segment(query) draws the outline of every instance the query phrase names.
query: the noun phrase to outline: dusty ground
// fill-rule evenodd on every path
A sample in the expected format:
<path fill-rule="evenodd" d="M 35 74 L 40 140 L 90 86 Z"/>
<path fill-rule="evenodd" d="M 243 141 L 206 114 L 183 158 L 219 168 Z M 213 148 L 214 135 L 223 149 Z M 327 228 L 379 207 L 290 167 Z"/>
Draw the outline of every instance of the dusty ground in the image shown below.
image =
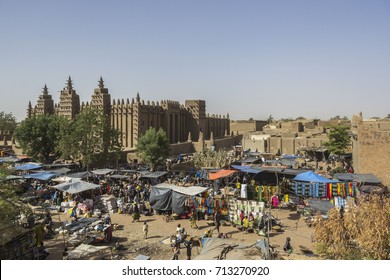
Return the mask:
<path fill-rule="evenodd" d="M 139 255 L 146 255 L 155 260 L 170 260 L 172 255 L 170 246 L 161 242 L 175 232 L 178 222 L 185 228 L 189 235 L 197 237 L 203 235 L 204 231 L 209 228 L 204 220 L 198 222 L 199 229 L 191 229 L 189 220 L 179 220 L 167 223 L 161 215 L 145 216 L 141 216 L 140 222 L 131 223 L 132 219 L 128 214 L 111 214 L 112 222 L 122 226 L 121 229 L 112 231 L 114 239 L 110 244 L 101 244 L 113 246 L 116 241 L 124 246 L 124 250 L 112 250 L 108 258 L 114 256 L 114 259 L 132 259 Z M 310 253 L 314 251 L 314 244 L 312 241 L 313 228 L 307 226 L 303 219 L 298 216 L 296 211 L 285 209 L 273 209 L 271 214 L 283 224 L 283 230 L 280 232 L 271 231 L 269 236 L 271 245 L 276 247 L 279 252 L 279 257 L 283 259 L 318 259 L 318 257 Z M 231 233 L 234 241 L 241 244 L 253 244 L 256 240 L 265 238 L 255 233 L 244 234 L 231 226 L 221 226 L 221 232 L 226 233 Z M 50 253 L 47 259 L 58 260 L 63 259 L 64 245 L 64 239 L 62 235 L 58 235 L 54 238 L 49 240 L 45 240 L 45 245 Z M 53 220 L 57 226 L 61 222 L 68 220 L 70 218 L 63 213 L 53 213 Z M 283 246 L 287 237 L 290 237 L 294 252 L 289 255 L 283 252 Z M 149 232 L 147 240 L 143 239 L 142 226 L 145 220 L 149 225 Z M 197 246 L 192 249 L 193 258 L 197 255 L 201 248 Z M 181 250 L 180 259 L 185 259 L 185 249 Z M 217 234 L 215 230 L 214 235 Z"/>

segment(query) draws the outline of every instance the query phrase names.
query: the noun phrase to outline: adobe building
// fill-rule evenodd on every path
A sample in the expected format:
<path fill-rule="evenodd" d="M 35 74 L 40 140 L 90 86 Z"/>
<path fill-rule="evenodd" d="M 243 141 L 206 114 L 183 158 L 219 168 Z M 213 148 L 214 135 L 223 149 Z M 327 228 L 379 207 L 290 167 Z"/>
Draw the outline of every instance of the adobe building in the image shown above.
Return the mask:
<path fill-rule="evenodd" d="M 377 119 L 363 120 L 362 112 L 357 115 L 353 115 L 351 126 L 352 138 L 352 145 L 353 167 L 356 173 L 366 174 L 367 173 L 372 173 L 380 179 L 384 185 L 390 186 L 390 170 L 389 166 L 390 156 L 390 119 Z"/>
<path fill-rule="evenodd" d="M 213 115 L 206 114 L 206 102 L 203 100 L 186 100 L 184 105 L 176 101 L 164 100 L 160 102 L 142 101 L 138 92 L 135 99 L 111 99 L 108 89 L 104 86 L 104 82 L 101 76 L 98 83 L 98 87 L 94 89 L 90 102 L 80 103 L 80 98 L 73 86 L 72 78 L 69 77 L 65 86 L 60 94 L 60 101 L 55 104 L 45 84 L 42 95 L 39 96 L 37 103 L 33 108 L 29 101 L 27 112 L 27 119 L 37 115 L 51 114 L 55 114 L 67 117 L 69 119 L 74 119 L 79 112 L 88 107 L 97 108 L 110 117 L 112 127 L 119 130 L 122 134 L 121 142 L 124 149 L 127 150 L 134 148 L 138 141 L 138 138 L 146 132 L 151 126 L 157 129 L 161 128 L 165 131 L 171 144 L 186 142 L 189 140 L 189 134 L 191 141 L 197 142 L 202 134 L 202 141 L 212 138 L 218 139 L 230 134 L 230 125 L 229 116 Z"/>
<path fill-rule="evenodd" d="M 263 127 L 269 122 L 265 121 L 257 120 L 250 119 L 248 120 L 231 120 L 230 123 L 230 127 L 231 131 L 233 131 L 237 134 L 242 134 L 242 135 L 247 133 L 259 131 L 263 131 Z"/>
<path fill-rule="evenodd" d="M 297 121 L 277 122 L 276 123 L 266 124 L 261 131 L 255 132 L 245 132 L 242 141 L 244 151 L 249 149 L 264 153 L 270 153 L 279 155 L 282 154 L 294 154 L 305 153 L 306 150 L 321 150 L 323 147 L 323 143 L 327 141 L 328 139 L 325 126 L 321 126 L 319 120 L 301 120 Z M 323 124 L 329 125 L 324 122 Z"/>

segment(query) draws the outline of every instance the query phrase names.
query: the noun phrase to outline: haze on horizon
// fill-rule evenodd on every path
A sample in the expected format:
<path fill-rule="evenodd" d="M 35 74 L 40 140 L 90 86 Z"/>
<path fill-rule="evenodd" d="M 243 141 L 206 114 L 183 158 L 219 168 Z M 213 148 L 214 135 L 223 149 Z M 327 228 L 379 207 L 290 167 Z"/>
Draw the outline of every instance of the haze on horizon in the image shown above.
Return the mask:
<path fill-rule="evenodd" d="M 113 99 L 132 99 L 138 92 L 145 101 L 177 100 L 181 103 L 188 99 L 205 99 L 207 113 L 229 115 L 232 120 L 252 119 L 265 120 L 271 115 L 276 119 L 301 117 L 327 119 L 337 115 L 350 117 L 363 111 L 363 118 L 387 116 L 390 112 L 390 2 L 381 0 L 311 1 L 251 1 L 207 0 L 191 1 L 168 0 L 132 1 L 43 1 L 1 0 L 0 5 L 0 46 L 1 64 L 0 71 L 1 111 L 13 113 L 19 121 L 24 119 L 29 100 L 34 106 L 46 83 L 55 103 L 59 101 L 59 94 L 70 75 L 81 101 L 89 101 L 101 75 Z"/>

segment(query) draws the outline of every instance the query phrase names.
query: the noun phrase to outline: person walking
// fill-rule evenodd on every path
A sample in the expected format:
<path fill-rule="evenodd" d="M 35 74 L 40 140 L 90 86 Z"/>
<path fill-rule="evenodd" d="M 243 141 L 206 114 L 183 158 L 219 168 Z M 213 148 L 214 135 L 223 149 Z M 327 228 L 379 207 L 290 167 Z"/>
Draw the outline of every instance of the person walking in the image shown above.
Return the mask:
<path fill-rule="evenodd" d="M 291 254 L 293 250 L 293 249 L 290 242 L 291 240 L 290 236 L 289 238 L 288 236 L 286 239 L 286 242 L 283 248 L 283 250 L 289 254 Z"/>
<path fill-rule="evenodd" d="M 191 260 L 192 250 L 192 246 L 193 246 L 192 242 L 192 238 L 188 239 L 190 240 L 185 240 L 184 244 L 186 248 L 186 250 L 187 260 Z"/>
<path fill-rule="evenodd" d="M 172 250 L 173 254 L 172 260 L 178 260 L 179 258 L 180 250 L 179 243 L 177 243 L 173 246 Z"/>
<path fill-rule="evenodd" d="M 214 215 L 214 219 L 215 227 L 213 230 L 214 231 L 216 229 L 218 233 L 219 236 L 220 232 L 221 218 L 221 216 L 220 211 L 217 209 Z"/>
<path fill-rule="evenodd" d="M 148 226 L 147 222 L 144 222 L 143 229 L 144 239 L 147 239 L 148 230 Z"/>
<path fill-rule="evenodd" d="M 249 221 L 247 216 L 245 216 L 243 220 L 243 227 L 242 229 L 245 235 L 246 233 L 247 235 L 249 226 Z"/>
<path fill-rule="evenodd" d="M 133 205 L 133 209 L 132 218 L 133 218 L 132 222 L 138 221 L 139 223 L 140 219 L 140 213 L 137 203 L 134 203 Z"/>

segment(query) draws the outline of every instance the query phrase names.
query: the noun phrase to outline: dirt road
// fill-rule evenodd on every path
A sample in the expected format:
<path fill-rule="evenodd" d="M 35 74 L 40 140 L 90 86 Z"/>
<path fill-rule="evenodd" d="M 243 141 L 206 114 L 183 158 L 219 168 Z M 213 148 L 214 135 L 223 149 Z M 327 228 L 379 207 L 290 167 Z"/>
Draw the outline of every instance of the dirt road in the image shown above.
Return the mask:
<path fill-rule="evenodd" d="M 111 215 L 112 223 L 119 225 L 118 229 L 113 231 L 113 241 L 109 244 L 103 244 L 112 246 L 117 242 L 123 246 L 124 250 L 113 250 L 112 255 L 116 259 L 132 259 L 139 255 L 145 255 L 150 257 L 155 260 L 170 260 L 172 256 L 171 247 L 162 241 L 165 240 L 175 233 L 177 224 L 180 223 L 186 230 L 188 234 L 195 237 L 199 237 L 203 235 L 206 229 L 210 228 L 204 220 L 198 222 L 199 229 L 191 229 L 189 220 L 177 220 L 170 222 L 166 222 L 161 215 L 145 216 L 141 216 L 140 222 L 132 222 L 131 216 L 124 214 L 119 214 L 115 213 Z M 284 209 L 273 209 L 272 214 L 283 226 L 281 232 L 271 231 L 269 235 L 270 244 L 275 247 L 279 252 L 279 257 L 283 259 L 317 259 L 319 258 L 311 253 L 314 252 L 314 244 L 312 241 L 313 228 L 307 226 L 303 220 L 295 211 Z M 244 234 L 232 226 L 221 226 L 221 232 L 232 234 L 232 239 L 236 242 L 242 244 L 253 244 L 257 240 L 265 238 L 255 233 Z M 63 260 L 64 245 L 65 241 L 62 235 L 57 235 L 54 239 L 44 241 L 49 253 L 48 259 Z M 53 213 L 53 220 L 57 226 L 70 218 L 63 213 Z M 290 237 L 294 252 L 289 255 L 283 252 L 283 246 L 287 237 Z M 145 220 L 149 226 L 148 239 L 143 239 L 142 225 Z M 201 248 L 196 245 L 192 251 L 193 257 L 197 255 Z M 185 259 L 185 251 L 183 248 L 179 259 Z M 214 235 L 218 236 L 215 230 Z"/>

